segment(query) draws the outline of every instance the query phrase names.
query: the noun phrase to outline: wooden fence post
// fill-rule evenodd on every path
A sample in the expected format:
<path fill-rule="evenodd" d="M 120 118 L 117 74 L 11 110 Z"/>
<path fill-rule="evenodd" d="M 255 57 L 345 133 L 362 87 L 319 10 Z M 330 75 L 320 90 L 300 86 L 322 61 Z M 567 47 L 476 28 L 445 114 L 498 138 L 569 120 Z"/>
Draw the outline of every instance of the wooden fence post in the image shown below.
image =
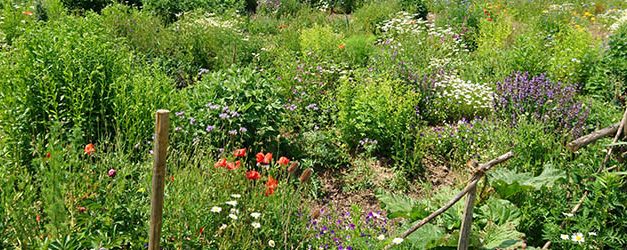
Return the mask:
<path fill-rule="evenodd" d="M 467 194 L 466 199 L 465 206 L 459 239 L 458 244 L 458 250 L 467 250 L 470 242 L 469 239 L 472 224 L 472 220 L 474 203 L 476 196 L 476 185 L 474 185 Z"/>
<path fill-rule="evenodd" d="M 151 212 L 149 238 L 148 250 L 160 250 L 160 240 L 162 224 L 162 217 L 164 197 L 164 189 L 165 169 L 169 135 L 169 110 L 158 110 L 156 113 L 155 134 L 154 151 L 153 149 L 154 158 L 152 182 L 151 207 Z"/>

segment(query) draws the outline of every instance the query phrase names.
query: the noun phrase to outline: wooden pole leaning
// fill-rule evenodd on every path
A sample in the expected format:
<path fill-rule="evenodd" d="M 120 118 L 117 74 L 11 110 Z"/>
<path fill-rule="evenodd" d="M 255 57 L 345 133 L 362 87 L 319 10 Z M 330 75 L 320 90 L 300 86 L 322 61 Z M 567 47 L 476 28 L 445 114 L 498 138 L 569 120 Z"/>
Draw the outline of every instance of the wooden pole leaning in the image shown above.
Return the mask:
<path fill-rule="evenodd" d="M 156 112 L 155 135 L 154 149 L 153 151 L 154 157 L 152 181 L 151 206 L 149 241 L 148 250 L 159 250 L 162 225 L 162 218 L 164 198 L 164 190 L 165 170 L 167 155 L 167 150 L 169 142 L 169 110 L 159 110 Z"/>

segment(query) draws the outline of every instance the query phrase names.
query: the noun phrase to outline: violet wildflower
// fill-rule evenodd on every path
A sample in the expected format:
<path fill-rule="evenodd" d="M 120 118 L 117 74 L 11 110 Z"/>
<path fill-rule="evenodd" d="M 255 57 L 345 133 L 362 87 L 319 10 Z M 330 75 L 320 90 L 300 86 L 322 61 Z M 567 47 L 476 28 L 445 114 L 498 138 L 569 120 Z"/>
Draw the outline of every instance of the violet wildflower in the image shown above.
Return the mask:
<path fill-rule="evenodd" d="M 210 132 L 214 130 L 215 128 L 216 127 L 212 125 L 208 125 L 205 130 L 208 132 Z"/>
<path fill-rule="evenodd" d="M 240 134 L 241 132 L 242 134 L 247 132 L 248 131 L 247 128 L 243 127 L 240 127 L 239 130 Z"/>
<path fill-rule="evenodd" d="M 229 117 L 230 116 L 226 113 L 220 113 L 219 116 L 220 119 L 228 119 Z"/>

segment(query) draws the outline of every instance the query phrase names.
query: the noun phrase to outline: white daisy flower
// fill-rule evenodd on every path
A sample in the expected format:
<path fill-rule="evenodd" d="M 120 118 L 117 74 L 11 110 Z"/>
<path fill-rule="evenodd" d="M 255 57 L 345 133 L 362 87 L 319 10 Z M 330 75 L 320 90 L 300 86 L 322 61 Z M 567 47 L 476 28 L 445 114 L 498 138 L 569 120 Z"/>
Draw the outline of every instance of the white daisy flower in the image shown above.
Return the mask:
<path fill-rule="evenodd" d="M 222 224 L 219 228 L 219 230 L 222 230 L 226 229 L 227 225 L 226 224 Z"/>
<path fill-rule="evenodd" d="M 376 238 L 381 241 L 384 240 L 385 240 L 385 235 L 381 234 Z"/>
<path fill-rule="evenodd" d="M 597 236 L 597 233 L 595 232 L 589 232 L 588 235 L 591 236 Z"/>
<path fill-rule="evenodd" d="M 237 220 L 238 219 L 237 215 L 233 214 L 229 214 L 228 216 L 233 220 Z"/>
<path fill-rule="evenodd" d="M 241 198 L 241 195 L 239 194 L 231 194 L 231 197 L 234 198 Z"/>
<path fill-rule="evenodd" d="M 250 216 L 256 219 L 259 219 L 261 215 L 262 214 L 258 212 L 254 212 L 250 214 Z"/>
<path fill-rule="evenodd" d="M 220 213 L 222 210 L 222 208 L 217 206 L 213 206 L 211 209 L 211 212 L 216 213 Z"/>
<path fill-rule="evenodd" d="M 229 201 L 225 202 L 226 204 L 234 207 L 237 206 L 238 202 L 235 200 L 231 200 L 233 201 Z"/>
<path fill-rule="evenodd" d="M 261 226 L 262 225 L 258 222 L 255 222 L 251 223 L 252 227 L 256 229 L 260 228 Z"/>
<path fill-rule="evenodd" d="M 580 244 L 583 242 L 585 242 L 585 240 L 582 233 L 575 233 L 571 236 L 571 240 Z"/>
<path fill-rule="evenodd" d="M 560 237 L 562 240 L 568 240 L 571 238 L 569 236 L 565 234 L 561 234 Z"/>

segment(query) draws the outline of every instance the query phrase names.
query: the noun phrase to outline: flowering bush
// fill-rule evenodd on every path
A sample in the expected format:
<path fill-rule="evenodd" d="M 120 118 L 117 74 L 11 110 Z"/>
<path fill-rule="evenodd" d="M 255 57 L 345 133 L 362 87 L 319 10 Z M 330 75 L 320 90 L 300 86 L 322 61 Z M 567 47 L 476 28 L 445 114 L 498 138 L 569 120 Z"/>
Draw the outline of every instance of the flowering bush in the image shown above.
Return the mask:
<path fill-rule="evenodd" d="M 530 76 L 526 73 L 517 72 L 504 80 L 496 84 L 495 110 L 503 117 L 510 120 L 515 124 L 517 120 L 523 117 L 532 118 L 551 125 L 556 131 L 569 133 L 575 137 L 579 136 L 584 130 L 584 125 L 589 113 L 589 109 L 575 99 L 576 89 L 572 86 L 566 85 L 560 82 L 553 82 L 543 75 L 537 76 Z"/>
<path fill-rule="evenodd" d="M 423 116 L 426 120 L 433 122 L 439 122 L 443 120 L 456 121 L 465 118 L 471 119 L 480 116 L 485 116 L 491 114 L 494 91 L 488 86 L 463 80 L 454 74 L 445 74 L 441 72 L 430 79 L 425 79 L 421 86 L 422 90 L 426 97 L 419 107 L 417 107 L 417 112 Z"/>

